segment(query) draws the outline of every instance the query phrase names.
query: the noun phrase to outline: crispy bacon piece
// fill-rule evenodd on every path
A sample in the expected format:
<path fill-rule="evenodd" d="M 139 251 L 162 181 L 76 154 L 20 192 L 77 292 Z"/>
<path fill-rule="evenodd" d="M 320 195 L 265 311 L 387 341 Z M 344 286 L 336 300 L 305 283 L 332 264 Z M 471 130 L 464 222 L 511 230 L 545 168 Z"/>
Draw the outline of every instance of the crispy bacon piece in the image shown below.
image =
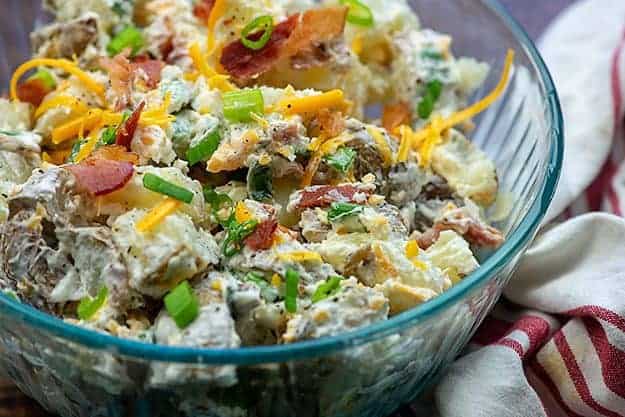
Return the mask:
<path fill-rule="evenodd" d="M 42 80 L 36 79 L 30 79 L 18 85 L 17 90 L 17 95 L 20 101 L 30 103 L 36 107 L 40 105 L 46 95 L 52 91 L 52 89 L 48 88 Z"/>
<path fill-rule="evenodd" d="M 294 14 L 276 26 L 267 44 L 261 50 L 253 50 L 244 46 L 240 39 L 224 47 L 220 62 L 227 72 L 235 78 L 241 80 L 247 80 L 258 76 L 270 70 L 280 59 L 289 58 L 318 44 L 334 39 L 343 33 L 347 11 L 347 7 L 332 7 L 321 9 L 316 9 L 308 11 L 303 14 Z M 249 36 L 254 41 L 260 38 L 263 32 L 258 32 Z"/>
<path fill-rule="evenodd" d="M 278 227 L 278 221 L 274 218 L 263 221 L 257 226 L 253 233 L 248 236 L 243 242 L 250 248 L 254 250 L 268 250 L 272 245 L 275 232 Z"/>
<path fill-rule="evenodd" d="M 143 100 L 123 124 L 118 128 L 116 138 L 115 144 L 120 145 L 126 148 L 126 149 L 130 149 L 130 144 L 135 132 L 138 125 L 141 114 L 145 105 Z"/>
<path fill-rule="evenodd" d="M 108 73 L 112 89 L 115 94 L 115 110 L 119 111 L 127 107 L 130 102 L 132 90 L 131 89 L 133 70 L 131 63 L 127 58 L 127 52 L 123 52 L 110 59 L 106 57 L 99 59 L 100 66 L 105 69 Z"/>
<path fill-rule="evenodd" d="M 115 161 L 90 157 L 78 164 L 65 166 L 66 169 L 73 173 L 79 186 L 94 196 L 99 196 L 111 193 L 121 188 L 130 181 L 134 172 L 134 168 L 132 163 L 124 161 Z"/>
<path fill-rule="evenodd" d="M 142 57 L 142 58 L 134 60 L 132 64 L 133 74 L 135 77 L 139 74 L 138 70 L 142 70 L 146 76 L 145 83 L 148 88 L 152 89 L 156 88 L 161 79 L 161 72 L 165 64 L 163 61 L 152 59 L 146 57 Z"/>
<path fill-rule="evenodd" d="M 316 186 L 308 187 L 300 192 L 300 199 L 296 207 L 301 210 L 304 209 L 318 207 L 326 207 L 335 202 L 353 203 L 364 202 L 356 198 L 359 193 L 367 197 L 371 195 L 372 190 L 352 185 L 324 186 Z"/>
<path fill-rule="evenodd" d="M 216 0 L 200 0 L 194 5 L 193 10 L 193 15 L 203 22 L 207 22 L 207 21 L 214 6 Z"/>
<path fill-rule="evenodd" d="M 281 57 L 282 51 L 287 41 L 296 27 L 300 16 L 298 13 L 290 17 L 276 26 L 267 44 L 261 50 L 253 50 L 246 47 L 241 40 L 235 41 L 224 47 L 220 61 L 221 64 L 229 74 L 239 79 L 248 79 L 259 75 L 269 70 Z M 262 33 L 256 33 L 249 36 L 250 40 L 258 40 L 262 35 Z"/>
<path fill-rule="evenodd" d="M 332 111 L 328 109 L 320 109 L 308 123 L 309 133 L 314 137 L 332 138 L 341 134 L 345 129 L 345 119 L 342 113 L 337 111 Z"/>
<path fill-rule="evenodd" d="M 410 108 L 407 103 L 403 102 L 399 102 L 392 105 L 386 105 L 383 110 L 382 125 L 390 134 L 398 127 L 403 124 L 409 125 L 412 117 L 412 113 Z"/>
<path fill-rule="evenodd" d="M 327 8 L 310 10 L 304 13 L 299 23 L 291 35 L 283 52 L 283 56 L 290 57 L 294 56 L 300 52 L 308 50 L 318 44 L 332 40 L 343 34 L 345 26 L 348 9 L 347 7 L 329 7 Z"/>
<path fill-rule="evenodd" d="M 107 146 L 103 146 L 98 148 L 92 153 L 91 157 L 97 159 L 101 159 L 108 160 L 129 162 L 134 165 L 138 165 L 139 161 L 139 157 L 136 153 L 128 151 L 125 147 L 118 145 L 109 145 Z"/>
<path fill-rule="evenodd" d="M 490 248 L 498 248 L 504 241 L 504 237 L 500 231 L 478 220 L 472 218 L 468 216 L 460 210 L 456 210 L 435 223 L 434 225 L 419 237 L 418 243 L 421 248 L 426 249 L 433 245 L 438 239 L 441 232 L 447 230 L 452 230 L 464 237 L 471 244 L 479 247 Z"/>

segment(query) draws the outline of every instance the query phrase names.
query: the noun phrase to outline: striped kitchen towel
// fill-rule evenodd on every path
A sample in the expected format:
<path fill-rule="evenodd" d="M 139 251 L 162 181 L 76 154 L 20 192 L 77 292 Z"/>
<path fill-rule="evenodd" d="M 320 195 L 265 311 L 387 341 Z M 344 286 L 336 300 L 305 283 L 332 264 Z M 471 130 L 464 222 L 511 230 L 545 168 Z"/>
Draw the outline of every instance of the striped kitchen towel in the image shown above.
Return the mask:
<path fill-rule="evenodd" d="M 558 87 L 565 115 L 566 147 L 562 180 L 548 216 L 548 223 L 525 256 L 513 280 L 504 292 L 505 298 L 477 332 L 465 355 L 455 362 L 434 391 L 435 404 L 441 417 L 471 417 L 596 416 L 625 417 L 625 219 L 625 122 L 625 1 L 586 0 L 574 6 L 560 17 L 544 35 L 541 48 Z"/>

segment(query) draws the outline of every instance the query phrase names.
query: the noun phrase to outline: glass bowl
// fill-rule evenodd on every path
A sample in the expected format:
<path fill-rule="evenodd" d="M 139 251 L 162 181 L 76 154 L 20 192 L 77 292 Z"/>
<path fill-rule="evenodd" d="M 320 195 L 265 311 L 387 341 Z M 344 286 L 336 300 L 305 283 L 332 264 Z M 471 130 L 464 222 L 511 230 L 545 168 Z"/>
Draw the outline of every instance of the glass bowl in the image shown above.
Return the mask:
<path fill-rule="evenodd" d="M 389 320 L 333 337 L 288 345 L 227 350 L 165 347 L 124 340 L 76 327 L 0 295 L 0 369 L 26 393 L 49 410 L 64 417 L 132 416 L 137 417 L 234 417 L 384 417 L 416 397 L 457 356 L 500 295 L 537 230 L 553 196 L 562 163 L 563 141 L 562 118 L 556 91 L 544 63 L 526 33 L 495 0 L 420 0 L 412 2 L 424 25 L 453 35 L 455 54 L 475 57 L 492 64 L 492 71 L 483 89 L 475 94 L 479 98 L 497 82 L 507 48 L 513 48 L 517 54 L 512 81 L 503 98 L 477 118 L 472 138 L 496 162 L 501 187 L 514 201 L 510 215 L 498 225 L 508 237 L 501 249 L 486 255 L 482 267 L 440 297 Z M 0 85 L 7 86 L 12 69 L 28 57 L 28 33 L 42 17 L 37 0 L 10 1 L 0 20 Z"/>

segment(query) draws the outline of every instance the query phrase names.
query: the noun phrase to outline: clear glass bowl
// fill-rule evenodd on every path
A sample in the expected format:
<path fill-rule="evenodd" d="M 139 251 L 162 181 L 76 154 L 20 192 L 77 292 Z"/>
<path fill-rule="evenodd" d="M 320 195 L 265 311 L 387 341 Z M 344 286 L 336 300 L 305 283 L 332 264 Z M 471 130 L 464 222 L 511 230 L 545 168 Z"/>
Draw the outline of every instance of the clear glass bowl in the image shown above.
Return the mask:
<path fill-rule="evenodd" d="M 0 368 L 25 392 L 48 409 L 65 417 L 75 416 L 194 417 L 384 417 L 413 398 L 457 356 L 500 295 L 528 244 L 533 238 L 551 200 L 561 168 L 563 145 L 562 119 L 557 95 L 548 71 L 528 36 L 495 0 L 420 0 L 412 2 L 424 25 L 453 35 L 455 54 L 478 57 L 494 66 L 484 89 L 475 94 L 481 96 L 497 82 L 507 47 L 517 50 L 514 78 L 504 97 L 476 120 L 478 126 L 472 138 L 497 164 L 501 188 L 515 198 L 510 216 L 499 224 L 508 239 L 498 251 L 486 256 L 482 267 L 440 297 L 384 322 L 334 337 L 290 345 L 219 350 L 166 347 L 122 340 L 73 326 L 4 297 L 0 297 Z M 11 69 L 28 57 L 28 33 L 41 17 L 37 0 L 10 1 L 0 20 L 0 85 L 7 87 Z"/>

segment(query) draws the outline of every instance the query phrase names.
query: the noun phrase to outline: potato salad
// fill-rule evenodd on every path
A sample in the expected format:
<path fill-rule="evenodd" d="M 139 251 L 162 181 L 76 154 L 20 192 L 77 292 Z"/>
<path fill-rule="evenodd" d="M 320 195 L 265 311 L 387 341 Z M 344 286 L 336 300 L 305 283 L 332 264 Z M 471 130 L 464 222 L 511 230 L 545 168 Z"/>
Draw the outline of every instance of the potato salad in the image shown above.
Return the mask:
<path fill-rule="evenodd" d="M 509 52 L 497 87 L 476 97 L 490 66 L 452 53 L 452 37 L 423 27 L 406 0 L 45 0 L 55 20 L 31 33 L 32 57 L 17 68 L 0 104 L 0 290 L 7 296 L 76 325 L 117 336 L 155 344 L 224 349 L 243 346 L 285 344 L 335 335 L 391 318 L 438 296 L 478 268 L 478 253 L 498 248 L 504 241 L 503 233 L 490 224 L 485 214 L 498 198 L 498 179 L 495 164 L 470 141 L 472 119 L 499 98 L 510 76 L 513 54 Z"/>

